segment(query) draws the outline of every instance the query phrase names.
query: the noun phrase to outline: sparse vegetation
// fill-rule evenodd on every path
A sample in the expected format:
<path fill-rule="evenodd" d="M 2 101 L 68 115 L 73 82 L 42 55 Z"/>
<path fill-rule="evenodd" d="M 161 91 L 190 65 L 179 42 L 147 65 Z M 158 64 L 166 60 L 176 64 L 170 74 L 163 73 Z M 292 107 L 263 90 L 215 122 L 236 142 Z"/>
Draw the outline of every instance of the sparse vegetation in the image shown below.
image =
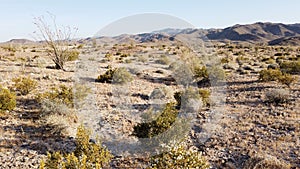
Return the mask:
<path fill-rule="evenodd" d="M 8 89 L 3 88 L 0 84 L 0 113 L 4 111 L 9 111 L 13 110 L 16 106 L 16 97 L 15 93 L 12 92 Z"/>
<path fill-rule="evenodd" d="M 96 82 L 107 83 L 111 83 L 122 84 L 127 83 L 132 81 L 133 79 L 132 75 L 125 69 L 127 68 L 122 67 L 121 68 L 117 68 L 113 69 L 114 68 L 110 68 L 103 74 L 98 76 L 98 79 L 97 77 Z"/>
<path fill-rule="evenodd" d="M 282 72 L 280 70 L 276 69 L 266 69 L 259 72 L 259 80 L 264 81 L 262 82 L 274 81 L 278 80 L 282 75 Z"/>
<path fill-rule="evenodd" d="M 271 90 L 266 92 L 266 101 L 272 103 L 278 104 L 280 103 L 284 103 L 288 101 L 289 97 L 289 91 L 286 89 L 273 89 Z"/>
<path fill-rule="evenodd" d="M 134 130 L 133 135 L 137 136 L 139 138 L 150 138 L 155 136 L 159 134 L 164 132 L 171 127 L 171 126 L 175 121 L 177 117 L 178 113 L 178 110 L 176 110 L 174 104 L 172 103 L 167 103 L 164 109 L 154 121 L 144 123 L 136 124 L 138 125 L 134 126 Z M 153 116 L 152 112 L 150 111 L 148 116 Z"/>
<path fill-rule="evenodd" d="M 102 146 L 99 140 L 95 143 L 90 142 L 90 138 L 91 132 L 82 126 L 79 126 L 77 130 L 76 141 L 76 148 L 74 152 L 66 154 L 60 152 L 48 153 L 47 158 L 41 161 L 40 165 L 40 169 L 95 169 L 99 169 L 105 167 L 109 163 L 113 156 L 107 149 Z"/>
<path fill-rule="evenodd" d="M 15 83 L 13 86 L 13 87 L 16 91 L 20 92 L 21 95 L 26 95 L 28 94 L 35 89 L 36 89 L 37 85 L 37 81 L 34 80 L 28 77 L 18 77 L 20 78 L 15 78 L 11 80 Z"/>
<path fill-rule="evenodd" d="M 163 168 L 168 169 L 172 169 L 177 168 L 175 169 L 184 168 L 189 168 L 206 169 L 210 168 L 210 166 L 206 159 L 202 157 L 201 153 L 196 150 L 188 149 L 185 145 L 181 144 L 177 144 L 179 145 L 168 146 L 166 152 L 162 153 L 151 158 L 150 165 L 151 166 L 147 168 L 150 169 L 158 169 Z"/>
<path fill-rule="evenodd" d="M 292 74 L 300 74 L 300 61 L 286 61 L 284 63 L 283 61 L 280 65 L 280 69 L 283 71 L 281 72 Z"/>
<path fill-rule="evenodd" d="M 34 24 L 36 25 L 39 32 L 38 38 L 45 41 L 49 49 L 48 51 L 48 55 L 55 64 L 55 68 L 64 70 L 64 68 L 66 61 L 74 59 L 74 54 L 73 52 L 69 53 L 69 45 L 70 41 L 74 38 L 75 33 L 78 32 L 76 28 L 72 29 L 69 27 L 64 27 L 60 28 L 56 23 L 55 16 L 49 14 L 51 18 L 53 25 L 49 25 L 46 21 L 44 17 L 39 17 L 35 18 L 35 20 Z"/>

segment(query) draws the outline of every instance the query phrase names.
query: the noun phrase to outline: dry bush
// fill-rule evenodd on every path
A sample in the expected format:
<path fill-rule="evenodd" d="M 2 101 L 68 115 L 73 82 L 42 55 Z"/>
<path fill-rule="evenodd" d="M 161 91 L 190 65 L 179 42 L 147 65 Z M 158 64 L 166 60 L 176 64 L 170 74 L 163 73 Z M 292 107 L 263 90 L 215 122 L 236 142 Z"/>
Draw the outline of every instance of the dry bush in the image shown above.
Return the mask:
<path fill-rule="evenodd" d="M 20 77 L 18 78 L 13 78 L 12 80 L 15 84 L 14 83 L 13 87 L 16 91 L 20 92 L 21 95 L 26 95 L 28 94 L 35 89 L 36 89 L 37 85 L 37 81 L 34 80 L 28 77 Z"/>
<path fill-rule="evenodd" d="M 266 97 L 266 101 L 272 103 L 277 103 L 275 104 L 283 103 L 287 102 L 289 97 L 289 90 L 283 89 L 273 89 L 271 90 L 266 92 L 265 97 Z"/>
<path fill-rule="evenodd" d="M 77 28 L 72 28 L 64 26 L 60 27 L 56 24 L 56 19 L 54 15 L 50 14 L 49 13 L 52 24 L 47 23 L 46 19 L 43 17 L 39 17 L 35 18 L 34 24 L 35 24 L 38 30 L 39 34 L 37 34 L 38 41 L 39 40 L 40 40 L 44 41 L 47 45 L 49 49 L 48 51 L 48 55 L 50 58 L 55 64 L 55 68 L 64 70 L 65 63 L 72 57 L 74 56 L 74 53 L 70 52 L 69 45 L 72 40 L 77 32 Z"/>
<path fill-rule="evenodd" d="M 290 169 L 291 166 L 290 165 L 280 161 L 276 158 L 271 156 L 266 158 L 262 157 L 253 157 L 247 160 L 243 168 L 244 169 Z"/>

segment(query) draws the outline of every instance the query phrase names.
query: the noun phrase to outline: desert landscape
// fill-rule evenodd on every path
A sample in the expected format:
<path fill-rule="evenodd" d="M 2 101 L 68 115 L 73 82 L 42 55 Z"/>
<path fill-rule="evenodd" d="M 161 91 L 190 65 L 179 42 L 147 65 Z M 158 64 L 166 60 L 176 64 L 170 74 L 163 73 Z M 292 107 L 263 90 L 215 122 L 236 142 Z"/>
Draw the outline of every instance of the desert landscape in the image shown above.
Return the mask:
<path fill-rule="evenodd" d="M 56 54 L 53 47 L 44 41 L 32 41 L 25 39 L 13 39 L 0 45 L 0 169 L 17 168 L 187 168 L 278 169 L 296 169 L 300 167 L 300 24 L 259 23 L 244 25 L 236 25 L 222 29 L 187 29 L 177 30 L 167 29 L 141 34 L 127 34 L 114 37 L 97 37 L 64 41 L 62 55 Z M 136 151 L 124 153 L 122 146 L 128 146 L 124 142 L 135 145 L 143 138 L 151 138 L 170 130 L 171 136 L 160 139 L 148 144 L 155 148 L 174 140 L 167 150 L 154 155 Z M 191 44 L 196 46 L 206 42 L 209 46 L 202 50 L 193 47 L 183 39 L 198 39 L 199 44 Z M 175 120 L 191 111 L 191 127 L 184 127 L 185 122 Z M 56 56 L 63 57 L 63 67 L 52 59 Z M 54 41 L 53 45 L 62 45 Z"/>

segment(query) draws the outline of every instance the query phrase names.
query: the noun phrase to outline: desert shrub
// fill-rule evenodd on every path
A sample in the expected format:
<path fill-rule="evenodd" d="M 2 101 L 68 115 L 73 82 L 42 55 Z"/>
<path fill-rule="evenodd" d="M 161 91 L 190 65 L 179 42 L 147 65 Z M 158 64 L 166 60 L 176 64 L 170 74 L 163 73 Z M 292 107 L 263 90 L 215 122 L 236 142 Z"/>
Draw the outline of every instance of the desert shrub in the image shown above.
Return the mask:
<path fill-rule="evenodd" d="M 289 90 L 283 89 L 273 89 L 271 90 L 266 92 L 265 97 L 266 97 L 266 101 L 270 103 L 277 103 L 275 104 L 283 103 L 287 102 L 289 97 Z"/>
<path fill-rule="evenodd" d="M 291 61 L 287 62 L 283 62 L 280 64 L 280 68 L 282 72 L 292 74 L 300 74 L 300 61 Z"/>
<path fill-rule="evenodd" d="M 197 67 L 194 69 L 194 73 L 195 77 L 199 78 L 203 78 L 208 79 L 209 77 L 208 72 L 206 66 L 201 66 L 203 67 Z"/>
<path fill-rule="evenodd" d="M 76 147 L 75 151 L 71 153 L 65 154 L 59 152 L 49 153 L 48 154 L 46 159 L 40 162 L 40 169 L 95 169 L 99 169 L 105 167 L 109 163 L 113 156 L 107 149 L 102 146 L 99 140 L 95 143 L 90 142 L 90 131 L 81 126 L 77 128 L 76 143 Z"/>
<path fill-rule="evenodd" d="M 202 169 L 206 169 L 210 168 L 210 166 L 206 159 L 203 158 L 200 152 L 196 151 L 198 150 L 188 149 L 186 145 L 180 144 L 175 145 L 166 147 L 167 151 L 158 155 L 153 156 L 150 161 L 150 165 L 147 169 L 158 169 L 163 168 L 168 169 L 193 168 Z"/>
<path fill-rule="evenodd" d="M 221 61 L 222 64 L 229 63 L 230 62 L 229 58 L 225 57 L 227 58 L 222 58 Z"/>
<path fill-rule="evenodd" d="M 217 81 L 224 80 L 226 76 L 225 72 L 221 67 L 215 66 L 211 66 L 213 67 L 208 67 L 207 70 L 209 75 L 209 79 L 215 81 Z"/>
<path fill-rule="evenodd" d="M 64 104 L 58 103 L 48 99 L 44 99 L 40 101 L 41 107 L 42 113 L 41 111 L 41 116 L 44 117 L 55 114 L 64 116 L 69 114 L 68 113 L 70 112 L 68 107 Z"/>
<path fill-rule="evenodd" d="M 175 121 L 178 114 L 178 110 L 176 110 L 174 104 L 172 103 L 167 103 L 164 109 L 163 110 L 155 120 L 150 122 L 140 123 L 135 126 L 134 127 L 133 135 L 137 136 L 139 138 L 150 138 L 155 136 L 159 134 L 164 132 L 171 127 L 171 126 Z M 152 116 L 151 111 L 150 111 L 148 116 Z"/>
<path fill-rule="evenodd" d="M 195 68 L 194 73 L 195 77 L 198 78 L 202 78 L 209 81 L 220 81 L 225 79 L 226 75 L 224 69 L 221 69 L 223 68 L 217 66 L 213 66 L 209 67 L 204 66 L 202 67 Z"/>
<path fill-rule="evenodd" d="M 70 107 L 72 107 L 74 106 L 73 101 L 74 97 L 73 92 L 71 87 L 68 87 L 64 85 L 61 85 L 57 88 L 55 87 L 51 89 L 51 90 L 41 94 L 38 94 L 37 98 L 39 102 L 42 102 L 44 100 L 49 100 L 55 103 L 64 104 Z"/>
<path fill-rule="evenodd" d="M 149 57 L 148 59 L 148 56 L 144 55 L 140 55 L 136 57 L 139 59 L 137 60 L 144 63 L 148 61 Z"/>
<path fill-rule="evenodd" d="M 104 74 L 99 75 L 95 81 L 97 82 L 106 83 L 111 83 L 113 79 L 113 76 L 116 70 L 116 69 L 109 68 Z"/>
<path fill-rule="evenodd" d="M 161 55 L 159 59 L 155 61 L 156 63 L 166 65 L 170 64 L 170 59 L 165 55 Z"/>
<path fill-rule="evenodd" d="M 63 54 L 68 55 L 66 56 L 67 60 L 68 61 L 74 61 L 79 59 L 79 56 L 80 52 L 76 50 L 71 50 L 67 51 Z"/>
<path fill-rule="evenodd" d="M 64 85 L 60 85 L 58 88 L 56 87 L 51 88 L 51 90 L 44 93 L 40 94 L 37 95 L 37 99 L 41 104 L 43 100 L 49 100 L 54 103 L 61 104 L 63 104 L 69 107 L 74 107 L 74 100 L 77 102 L 81 102 L 91 91 L 91 89 L 83 85 L 79 85 L 79 84 L 72 87 L 68 87 Z"/>
<path fill-rule="evenodd" d="M 211 93 L 209 90 L 204 89 L 200 89 L 199 91 L 200 97 L 201 95 L 202 102 L 204 106 L 209 107 L 211 105 L 211 101 L 210 97 Z"/>
<path fill-rule="evenodd" d="M 14 109 L 16 106 L 16 97 L 15 93 L 12 92 L 8 89 L 3 88 L 0 84 L 0 112 L 2 111 L 6 111 L 6 110 L 10 111 Z"/>
<path fill-rule="evenodd" d="M 296 77 L 295 79 L 292 75 L 285 73 L 280 77 L 279 77 L 278 81 L 282 84 L 287 85 L 289 88 L 290 86 L 296 79 Z"/>
<path fill-rule="evenodd" d="M 125 69 L 127 68 L 122 67 L 120 68 L 116 68 L 114 69 L 110 68 L 103 74 L 98 76 L 98 79 L 97 77 L 96 82 L 106 83 L 113 83 L 122 84 L 127 83 L 132 81 L 133 79 L 132 75 Z"/>
<path fill-rule="evenodd" d="M 198 111 L 202 105 L 200 101 L 201 97 L 201 96 L 198 90 L 194 89 L 190 87 L 183 91 L 179 92 L 175 92 L 174 97 L 177 103 L 177 106 L 181 108 L 183 110 L 188 112 L 193 111 L 191 112 Z"/>
<path fill-rule="evenodd" d="M 13 86 L 13 87 L 16 91 L 20 92 L 21 95 L 25 95 L 29 94 L 32 90 L 36 89 L 37 85 L 37 81 L 34 80 L 28 77 L 18 77 L 20 78 L 15 78 L 11 80 L 15 83 Z"/>
<path fill-rule="evenodd" d="M 265 70 L 261 70 L 259 73 L 259 80 L 265 82 L 271 81 L 275 81 L 279 79 L 282 75 L 282 72 L 280 70 L 276 69 L 263 69 Z"/>
<path fill-rule="evenodd" d="M 121 68 L 117 68 L 114 73 L 113 76 L 113 83 L 122 84 L 130 82 L 134 79 L 133 78 L 130 72 L 128 72 L 126 68 L 122 67 Z"/>
<path fill-rule="evenodd" d="M 253 157 L 248 159 L 245 164 L 243 168 L 244 169 L 290 169 L 291 167 L 290 165 L 278 160 L 277 158 L 271 156 L 266 158 L 262 157 Z"/>
<path fill-rule="evenodd" d="M 11 52 L 16 52 L 17 51 L 16 47 L 15 47 L 11 45 L 7 46 L 1 46 L 2 49 L 3 47 L 3 49 L 8 51 Z"/>

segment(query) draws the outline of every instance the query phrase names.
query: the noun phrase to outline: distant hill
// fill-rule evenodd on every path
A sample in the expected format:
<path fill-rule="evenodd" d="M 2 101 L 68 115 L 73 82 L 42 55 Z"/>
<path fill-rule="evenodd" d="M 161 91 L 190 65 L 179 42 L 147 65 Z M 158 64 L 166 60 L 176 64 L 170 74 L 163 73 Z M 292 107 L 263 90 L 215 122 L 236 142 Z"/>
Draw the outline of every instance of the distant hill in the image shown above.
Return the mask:
<path fill-rule="evenodd" d="M 258 23 L 243 25 L 234 25 L 234 26 L 223 29 L 212 30 L 208 30 L 208 32 L 207 37 L 212 40 L 222 41 L 227 40 L 239 42 L 249 42 L 253 43 L 260 42 L 267 42 L 272 41 L 276 39 L 283 38 L 287 37 L 300 36 L 300 24 L 290 24 L 290 25 L 279 23 L 264 23 L 258 22 Z"/>
<path fill-rule="evenodd" d="M 259 22 L 253 24 L 239 25 L 239 24 L 229 27 L 222 29 L 195 29 L 191 28 L 185 29 L 175 29 L 169 28 L 148 33 L 138 34 L 134 35 L 130 35 L 126 34 L 114 37 L 98 37 L 97 39 L 100 41 L 112 42 L 112 41 L 116 43 L 121 42 L 128 42 L 132 41 L 141 42 L 154 42 L 158 40 L 173 40 L 177 37 L 181 37 L 185 36 L 189 38 L 193 36 L 203 38 L 204 36 L 209 40 L 220 42 L 225 42 L 229 41 L 237 43 L 264 43 L 272 45 L 300 45 L 300 24 L 293 24 L 273 23 L 267 22 L 265 23 Z"/>
<path fill-rule="evenodd" d="M 272 45 L 287 46 L 295 46 L 300 45 L 300 37 L 298 36 L 294 37 L 287 37 L 276 39 L 272 41 L 271 41 L 267 44 Z"/>
<path fill-rule="evenodd" d="M 10 43 L 23 44 L 29 43 L 33 43 L 35 42 L 27 39 L 12 39 L 4 43 Z"/>

